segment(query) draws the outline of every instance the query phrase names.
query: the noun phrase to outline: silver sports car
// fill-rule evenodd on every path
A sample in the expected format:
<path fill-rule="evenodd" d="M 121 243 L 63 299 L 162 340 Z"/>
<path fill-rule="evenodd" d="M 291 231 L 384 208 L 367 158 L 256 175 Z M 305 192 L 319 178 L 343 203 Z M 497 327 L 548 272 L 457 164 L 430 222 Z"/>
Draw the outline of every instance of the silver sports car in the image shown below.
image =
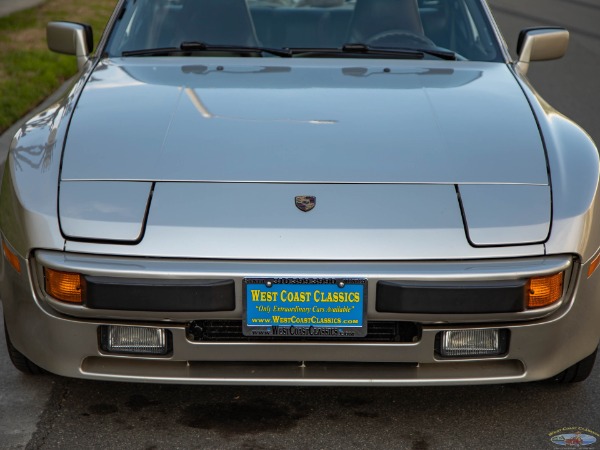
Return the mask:
<path fill-rule="evenodd" d="M 49 48 L 76 56 L 81 73 L 65 96 L 19 129 L 10 146 L 0 192 L 1 261 L 0 284 L 9 353 L 16 368 L 27 373 L 48 372 L 78 378 L 165 383 L 307 385 L 403 385 L 507 383 L 549 379 L 565 382 L 583 381 L 592 370 L 600 336 L 600 217 L 598 152 L 588 134 L 537 96 L 526 76 L 530 62 L 560 58 L 568 46 L 569 32 L 558 28 L 525 29 L 520 36 L 516 60 L 511 59 L 485 0 L 120 0 L 94 54 L 90 26 L 67 22 L 51 22 L 47 29 Z"/>

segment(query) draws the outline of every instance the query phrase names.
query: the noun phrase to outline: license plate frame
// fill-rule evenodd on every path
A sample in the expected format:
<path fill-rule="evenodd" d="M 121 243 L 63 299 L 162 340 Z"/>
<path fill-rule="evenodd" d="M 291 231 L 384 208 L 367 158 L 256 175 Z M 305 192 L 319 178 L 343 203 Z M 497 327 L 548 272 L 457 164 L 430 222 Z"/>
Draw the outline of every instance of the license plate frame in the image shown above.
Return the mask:
<path fill-rule="evenodd" d="M 244 278 L 243 283 L 243 335 L 251 337 L 294 337 L 298 338 L 363 337 L 367 335 L 367 280 L 358 278 L 268 278 Z"/>

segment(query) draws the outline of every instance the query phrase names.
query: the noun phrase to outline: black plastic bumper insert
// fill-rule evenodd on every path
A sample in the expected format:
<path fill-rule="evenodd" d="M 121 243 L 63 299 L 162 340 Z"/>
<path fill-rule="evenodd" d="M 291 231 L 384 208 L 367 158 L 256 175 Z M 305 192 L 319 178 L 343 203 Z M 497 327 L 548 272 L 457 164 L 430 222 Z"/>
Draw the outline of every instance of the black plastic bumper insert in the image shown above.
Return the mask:
<path fill-rule="evenodd" d="M 86 306 L 93 309 L 168 312 L 200 312 L 231 311 L 235 309 L 235 289 L 233 280 L 176 280 L 132 279 L 105 277 L 85 276 Z"/>
<path fill-rule="evenodd" d="M 469 314 L 506 313 L 523 311 L 526 285 L 526 280 L 508 280 L 510 281 L 474 282 L 466 282 L 458 284 L 442 283 L 415 284 L 411 283 L 379 281 L 377 287 L 376 309 L 380 312 L 426 314 Z"/>

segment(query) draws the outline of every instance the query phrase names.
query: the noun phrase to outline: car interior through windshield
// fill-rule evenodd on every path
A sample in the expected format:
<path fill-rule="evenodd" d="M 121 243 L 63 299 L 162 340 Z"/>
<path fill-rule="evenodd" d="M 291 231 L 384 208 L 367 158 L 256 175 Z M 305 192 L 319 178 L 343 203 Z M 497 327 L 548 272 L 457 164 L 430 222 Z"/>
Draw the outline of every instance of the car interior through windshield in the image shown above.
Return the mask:
<path fill-rule="evenodd" d="M 366 49 L 406 49 L 447 51 L 456 56 L 448 59 L 487 61 L 501 61 L 501 55 L 493 35 L 493 30 L 479 2 L 471 0 L 131 0 L 125 2 L 108 47 L 108 55 L 114 57 L 147 49 L 180 49 L 182 44 L 191 43 L 212 46 L 227 46 L 275 49 L 339 49 L 346 48 L 360 51 Z M 308 56 L 330 56 L 312 51 Z M 436 59 L 434 53 L 428 53 L 427 58 Z"/>

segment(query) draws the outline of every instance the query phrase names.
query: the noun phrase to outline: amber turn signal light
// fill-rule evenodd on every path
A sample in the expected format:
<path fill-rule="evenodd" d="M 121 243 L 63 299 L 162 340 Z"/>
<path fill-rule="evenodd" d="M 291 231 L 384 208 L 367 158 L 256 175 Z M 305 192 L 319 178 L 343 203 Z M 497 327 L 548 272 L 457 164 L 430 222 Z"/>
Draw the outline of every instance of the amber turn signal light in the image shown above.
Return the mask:
<path fill-rule="evenodd" d="M 11 251 L 11 250 L 7 245 L 5 242 L 2 243 L 3 247 L 3 251 L 6 258 L 10 265 L 19 273 L 21 272 L 21 268 L 19 259 L 15 253 Z"/>
<path fill-rule="evenodd" d="M 588 273 L 587 271 L 588 278 L 592 276 L 595 271 L 596 271 L 600 264 L 600 254 L 593 259 L 588 268 Z"/>
<path fill-rule="evenodd" d="M 45 277 L 45 288 L 47 293 L 54 298 L 65 302 L 74 303 L 83 303 L 83 278 L 79 273 L 62 272 L 46 268 L 44 269 Z"/>
<path fill-rule="evenodd" d="M 548 306 L 562 298 L 564 274 L 563 272 L 549 276 L 535 278 L 531 278 L 528 283 L 526 295 L 528 308 L 538 308 Z"/>

